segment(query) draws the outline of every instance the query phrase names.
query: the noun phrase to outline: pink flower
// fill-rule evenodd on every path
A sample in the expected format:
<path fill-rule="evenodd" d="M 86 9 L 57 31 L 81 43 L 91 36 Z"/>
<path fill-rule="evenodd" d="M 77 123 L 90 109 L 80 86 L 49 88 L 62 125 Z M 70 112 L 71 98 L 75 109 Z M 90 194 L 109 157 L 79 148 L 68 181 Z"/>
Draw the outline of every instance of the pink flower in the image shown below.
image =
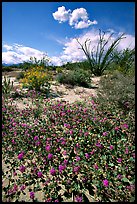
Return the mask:
<path fill-rule="evenodd" d="M 76 202 L 82 202 L 82 196 L 76 196 L 75 199 Z"/>
<path fill-rule="evenodd" d="M 84 136 L 88 136 L 88 134 L 90 133 L 86 132 L 85 131 Z"/>
<path fill-rule="evenodd" d="M 49 153 L 48 155 L 48 159 L 51 160 L 53 158 L 53 154 Z"/>
<path fill-rule="evenodd" d="M 18 155 L 18 159 L 21 160 L 22 159 L 24 155 L 23 152 Z"/>
<path fill-rule="evenodd" d="M 128 152 L 128 147 L 126 147 L 125 152 L 125 154 L 128 154 L 129 150 Z"/>
<path fill-rule="evenodd" d="M 64 159 L 64 164 L 67 164 L 68 162 L 68 160 Z"/>
<path fill-rule="evenodd" d="M 48 151 L 49 153 L 50 149 L 50 145 L 48 145 L 45 147 L 46 151 Z"/>
<path fill-rule="evenodd" d="M 14 183 L 13 191 L 16 192 L 18 190 L 18 186 L 15 184 Z"/>
<path fill-rule="evenodd" d="M 109 183 L 107 179 L 106 179 L 104 180 L 103 181 L 103 185 L 106 187 L 108 187 Z"/>
<path fill-rule="evenodd" d="M 118 158 L 117 162 L 120 163 L 122 162 L 122 158 Z"/>
<path fill-rule="evenodd" d="M 128 128 L 128 124 L 123 124 L 122 127 L 126 128 L 127 130 Z"/>
<path fill-rule="evenodd" d="M 56 173 L 56 170 L 52 167 L 50 171 L 50 173 L 53 177 Z"/>
<path fill-rule="evenodd" d="M 89 157 L 91 156 L 87 153 L 85 153 L 86 160 L 87 159 L 91 158 Z"/>
<path fill-rule="evenodd" d="M 35 141 L 38 140 L 38 136 L 35 136 L 34 139 Z"/>
<path fill-rule="evenodd" d="M 17 174 L 16 170 L 13 174 L 15 177 Z"/>
<path fill-rule="evenodd" d="M 93 155 L 95 150 L 94 149 L 89 153 L 92 155 Z"/>
<path fill-rule="evenodd" d="M 75 166 L 73 169 L 74 172 L 78 173 L 80 169 L 80 166 Z"/>
<path fill-rule="evenodd" d="M 30 192 L 30 198 L 33 199 L 34 199 L 35 195 L 34 196 L 34 192 Z"/>
<path fill-rule="evenodd" d="M 114 148 L 111 144 L 109 148 L 112 150 L 114 149 L 112 148 Z"/>
<path fill-rule="evenodd" d="M 68 154 L 67 153 L 67 151 L 65 150 L 61 153 L 64 155 Z"/>
<path fill-rule="evenodd" d="M 62 172 L 65 168 L 65 166 L 61 165 L 59 165 L 59 172 L 62 173 Z"/>
<path fill-rule="evenodd" d="M 39 171 L 37 174 L 39 178 L 43 176 L 42 172 Z"/>
<path fill-rule="evenodd" d="M 13 139 L 12 138 L 12 143 L 15 144 L 16 144 L 15 140 Z"/>
<path fill-rule="evenodd" d="M 115 130 L 118 131 L 119 129 L 119 127 L 115 127 Z"/>
<path fill-rule="evenodd" d="M 26 186 L 24 185 L 23 184 L 20 188 L 21 191 L 25 190 Z"/>
<path fill-rule="evenodd" d="M 118 174 L 117 177 L 118 179 L 122 179 L 123 176 L 120 174 Z"/>
<path fill-rule="evenodd" d="M 70 130 L 70 134 L 72 135 L 73 134 L 73 130 Z"/>
<path fill-rule="evenodd" d="M 103 132 L 103 136 L 107 136 L 109 134 L 107 132 Z"/>
<path fill-rule="evenodd" d="M 22 165 L 23 166 L 20 166 L 19 170 L 23 173 L 25 171 L 26 167 Z"/>
<path fill-rule="evenodd" d="M 76 156 L 76 161 L 80 161 L 80 157 L 78 156 Z"/>
<path fill-rule="evenodd" d="M 98 169 L 98 167 L 95 163 L 94 167 L 97 171 Z"/>

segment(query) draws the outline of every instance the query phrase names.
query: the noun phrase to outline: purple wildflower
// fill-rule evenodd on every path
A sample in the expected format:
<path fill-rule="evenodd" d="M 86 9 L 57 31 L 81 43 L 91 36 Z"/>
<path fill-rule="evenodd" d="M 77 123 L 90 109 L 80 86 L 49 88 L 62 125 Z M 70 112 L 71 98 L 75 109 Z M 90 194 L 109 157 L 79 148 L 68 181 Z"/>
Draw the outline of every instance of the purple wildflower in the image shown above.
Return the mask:
<path fill-rule="evenodd" d="M 120 174 L 118 174 L 117 177 L 118 179 L 122 179 L 123 176 Z"/>
<path fill-rule="evenodd" d="M 114 148 L 111 144 L 109 148 L 112 150 L 114 149 L 112 148 Z"/>
<path fill-rule="evenodd" d="M 30 192 L 30 198 L 33 199 L 34 199 L 35 195 L 34 196 L 34 192 Z"/>
<path fill-rule="evenodd" d="M 24 185 L 23 184 L 20 188 L 21 191 L 25 190 L 26 186 Z"/>
<path fill-rule="evenodd" d="M 126 128 L 127 130 L 128 128 L 128 124 L 123 124 L 122 127 Z"/>
<path fill-rule="evenodd" d="M 118 158 L 117 162 L 120 163 L 122 162 L 122 158 Z"/>
<path fill-rule="evenodd" d="M 75 199 L 76 202 L 82 202 L 82 196 L 76 196 Z"/>
<path fill-rule="evenodd" d="M 42 172 L 39 171 L 37 174 L 39 178 L 43 176 Z"/>
<path fill-rule="evenodd" d="M 53 177 L 56 173 L 56 170 L 52 167 L 50 171 L 50 173 Z"/>
<path fill-rule="evenodd" d="M 81 158 L 78 156 L 76 156 L 76 161 L 80 161 Z"/>
<path fill-rule="evenodd" d="M 80 166 L 76 166 L 73 168 L 73 172 L 74 172 L 78 173 L 80 169 Z"/>
<path fill-rule="evenodd" d="M 19 170 L 23 173 L 25 171 L 26 167 L 22 165 L 23 166 L 20 166 Z"/>
<path fill-rule="evenodd" d="M 98 167 L 95 163 L 94 167 L 97 171 L 98 169 Z"/>
<path fill-rule="evenodd" d="M 34 139 L 35 141 L 38 140 L 38 136 L 35 136 Z"/>
<path fill-rule="evenodd" d="M 107 132 L 103 132 L 103 136 L 107 136 L 109 134 Z"/>
<path fill-rule="evenodd" d="M 103 185 L 106 187 L 108 187 L 109 183 L 107 179 L 106 179 L 104 180 L 103 181 Z"/>
<path fill-rule="evenodd" d="M 49 153 L 50 149 L 50 145 L 48 145 L 45 147 L 46 151 L 48 151 Z"/>
<path fill-rule="evenodd" d="M 62 173 L 62 172 L 65 168 L 65 166 L 61 165 L 59 165 L 59 172 Z"/>
<path fill-rule="evenodd" d="M 18 155 L 18 159 L 21 160 L 22 159 L 24 155 L 23 152 Z"/>
<path fill-rule="evenodd" d="M 48 159 L 51 160 L 53 158 L 53 154 L 49 153 L 48 155 Z"/>
<path fill-rule="evenodd" d="M 87 159 L 91 158 L 89 157 L 91 156 L 87 153 L 85 153 L 86 160 Z"/>

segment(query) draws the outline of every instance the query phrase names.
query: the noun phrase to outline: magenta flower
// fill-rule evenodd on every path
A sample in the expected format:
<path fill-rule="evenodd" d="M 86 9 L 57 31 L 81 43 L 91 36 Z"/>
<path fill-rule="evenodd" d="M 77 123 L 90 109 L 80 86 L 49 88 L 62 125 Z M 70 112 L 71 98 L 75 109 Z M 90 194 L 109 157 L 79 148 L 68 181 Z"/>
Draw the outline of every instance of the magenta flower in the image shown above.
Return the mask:
<path fill-rule="evenodd" d="M 112 150 L 114 149 L 112 148 L 114 148 L 111 144 L 109 148 Z"/>
<path fill-rule="evenodd" d="M 128 124 L 123 124 L 122 127 L 126 128 L 127 130 L 128 128 Z"/>
<path fill-rule="evenodd" d="M 118 179 L 122 179 L 123 176 L 120 174 L 118 174 L 117 177 Z"/>
<path fill-rule="evenodd" d="M 16 170 L 13 174 L 15 177 L 17 174 Z"/>
<path fill-rule="evenodd" d="M 67 164 L 68 162 L 68 160 L 64 159 L 64 164 Z"/>
<path fill-rule="evenodd" d="M 81 146 L 77 143 L 76 146 L 78 148 Z"/>
<path fill-rule="evenodd" d="M 59 165 L 59 172 L 62 173 L 62 172 L 65 168 L 65 166 L 61 165 Z"/>
<path fill-rule="evenodd" d="M 115 130 L 118 131 L 119 129 L 119 127 L 115 127 Z"/>
<path fill-rule="evenodd" d="M 122 158 L 118 158 L 117 162 L 120 163 L 122 162 Z"/>
<path fill-rule="evenodd" d="M 107 132 L 103 132 L 103 136 L 107 136 L 109 134 Z"/>
<path fill-rule="evenodd" d="M 76 161 L 80 161 L 81 158 L 78 156 L 76 156 Z"/>
<path fill-rule="evenodd" d="M 34 139 L 35 141 L 38 140 L 38 136 L 35 136 Z"/>
<path fill-rule="evenodd" d="M 97 171 L 98 169 L 98 167 L 95 163 L 94 167 Z"/>
<path fill-rule="evenodd" d="M 73 168 L 73 172 L 74 172 L 78 173 L 80 169 L 80 166 L 76 166 Z"/>
<path fill-rule="evenodd" d="M 88 136 L 88 134 L 90 133 L 86 132 L 85 131 L 84 136 Z"/>
<path fill-rule="evenodd" d="M 103 185 L 106 187 L 108 187 L 109 183 L 107 179 L 106 179 L 104 180 L 103 181 Z"/>
<path fill-rule="evenodd" d="M 87 159 L 91 158 L 89 157 L 91 156 L 87 153 L 85 153 L 86 160 Z"/>
<path fill-rule="evenodd" d="M 49 153 L 48 155 L 48 159 L 51 160 L 53 158 L 53 154 Z"/>
<path fill-rule="evenodd" d="M 70 130 L 70 134 L 72 135 L 73 134 L 73 130 Z"/>
<path fill-rule="evenodd" d="M 82 202 L 82 196 L 76 196 L 75 199 L 76 202 Z"/>
<path fill-rule="evenodd" d="M 40 179 L 43 175 L 42 172 L 39 171 L 37 174 Z"/>
<path fill-rule="evenodd" d="M 30 198 L 33 199 L 34 199 L 35 195 L 34 192 L 30 192 Z"/>
<path fill-rule="evenodd" d="M 129 153 L 128 148 L 129 147 L 126 147 L 125 152 L 125 154 L 128 154 Z"/>
<path fill-rule="evenodd" d="M 15 144 L 16 144 L 15 140 L 13 139 L 12 138 L 12 143 Z"/>
<path fill-rule="evenodd" d="M 45 147 L 46 151 L 48 151 L 49 153 L 50 149 L 50 145 L 48 145 Z"/>
<path fill-rule="evenodd" d="M 20 188 L 21 191 L 25 190 L 26 186 L 24 185 L 23 184 Z"/>
<path fill-rule="evenodd" d="M 59 200 L 57 199 L 53 202 L 59 202 Z"/>
<path fill-rule="evenodd" d="M 15 184 L 14 183 L 13 191 L 16 192 L 18 190 L 18 186 Z"/>
<path fill-rule="evenodd" d="M 23 152 L 18 155 L 18 159 L 21 160 L 22 159 L 24 155 Z"/>
<path fill-rule="evenodd" d="M 96 143 L 96 146 L 100 148 L 104 147 L 103 146 L 102 144 L 98 143 Z"/>
<path fill-rule="evenodd" d="M 50 171 L 50 173 L 53 177 L 56 173 L 56 170 L 52 167 Z"/>
<path fill-rule="evenodd" d="M 23 173 L 25 171 L 26 167 L 22 165 L 23 166 L 20 166 L 19 170 Z"/>
<path fill-rule="evenodd" d="M 94 149 L 89 153 L 92 155 L 93 155 L 95 150 Z"/>

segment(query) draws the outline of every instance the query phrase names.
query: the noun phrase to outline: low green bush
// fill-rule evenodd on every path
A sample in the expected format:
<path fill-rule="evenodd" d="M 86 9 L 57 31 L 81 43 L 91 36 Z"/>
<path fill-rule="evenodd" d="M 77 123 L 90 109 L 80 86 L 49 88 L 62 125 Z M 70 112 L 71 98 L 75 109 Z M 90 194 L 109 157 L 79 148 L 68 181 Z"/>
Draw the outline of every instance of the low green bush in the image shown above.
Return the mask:
<path fill-rule="evenodd" d="M 90 87 L 91 85 L 90 86 L 91 81 L 90 76 L 88 71 L 81 69 L 76 69 L 74 70 L 69 71 L 66 73 L 61 73 L 57 75 L 57 78 L 56 78 L 59 83 L 68 84 L 70 84 L 74 86 L 75 85 L 77 85 L 85 87 Z"/>

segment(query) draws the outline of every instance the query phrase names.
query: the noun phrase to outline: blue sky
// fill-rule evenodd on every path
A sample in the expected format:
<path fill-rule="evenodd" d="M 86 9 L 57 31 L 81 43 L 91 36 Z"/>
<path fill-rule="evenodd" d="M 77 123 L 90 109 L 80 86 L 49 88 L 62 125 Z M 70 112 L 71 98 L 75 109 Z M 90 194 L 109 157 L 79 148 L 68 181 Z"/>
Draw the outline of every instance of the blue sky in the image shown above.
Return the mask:
<path fill-rule="evenodd" d="M 72 3 L 64 2 L 59 3 L 53 2 L 3 2 L 2 5 L 2 59 L 3 63 L 17 63 L 28 60 L 32 56 L 36 56 L 37 58 L 41 58 L 45 52 L 50 57 L 53 64 L 58 65 L 64 62 L 81 60 L 85 58 L 84 54 L 78 48 L 78 44 L 75 38 L 79 38 L 82 43 L 87 38 L 92 39 L 92 44 L 96 45 L 97 41 L 97 35 L 99 29 L 110 32 L 114 32 L 115 39 L 123 31 L 126 35 L 126 39 L 121 42 L 120 50 L 126 48 L 125 46 L 129 46 L 134 47 L 135 35 L 135 2 L 70 2 Z"/>

